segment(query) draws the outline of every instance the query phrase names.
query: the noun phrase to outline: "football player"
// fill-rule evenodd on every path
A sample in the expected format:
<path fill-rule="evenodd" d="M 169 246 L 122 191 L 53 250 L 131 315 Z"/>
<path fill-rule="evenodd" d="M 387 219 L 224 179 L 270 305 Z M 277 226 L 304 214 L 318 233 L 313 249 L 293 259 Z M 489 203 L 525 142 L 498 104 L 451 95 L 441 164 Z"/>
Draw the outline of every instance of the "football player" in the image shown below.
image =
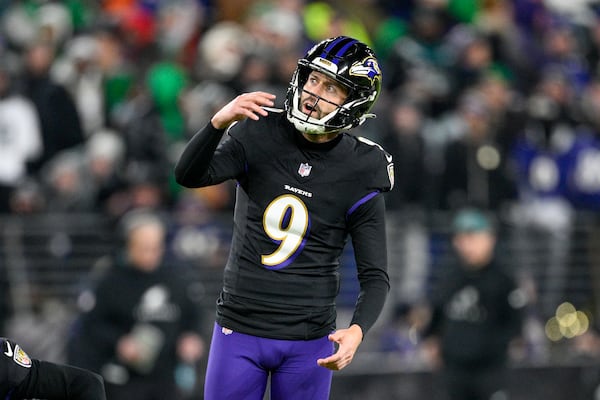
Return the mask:
<path fill-rule="evenodd" d="M 353 38 L 341 36 L 319 42 L 299 61 L 286 96 L 285 110 L 273 109 L 275 95 L 263 91 L 241 94 L 217 112 L 208 125 L 191 139 L 174 169 L 177 181 L 185 187 L 202 187 L 233 179 L 238 182 L 232 247 L 224 273 L 224 285 L 217 302 L 216 322 L 211 345 L 205 382 L 205 399 L 262 399 L 270 376 L 271 399 L 328 399 L 333 371 L 346 367 L 352 360 L 364 336 L 380 314 L 389 290 L 387 267 L 383 192 L 391 190 L 393 183 L 392 157 L 374 142 L 345 133 L 375 115 L 369 113 L 381 90 L 382 74 L 373 51 L 365 44 Z M 348 327 L 337 330 L 335 302 L 339 289 L 339 260 L 349 235 L 352 239 L 360 290 L 352 320 Z"/>
<path fill-rule="evenodd" d="M 30 358 L 24 350 L 16 343 L 10 339 L 0 338 L 0 393 L 0 399 L 15 400 L 37 398 L 49 400 L 106 400 L 103 381 L 100 376 L 87 370 Z"/>

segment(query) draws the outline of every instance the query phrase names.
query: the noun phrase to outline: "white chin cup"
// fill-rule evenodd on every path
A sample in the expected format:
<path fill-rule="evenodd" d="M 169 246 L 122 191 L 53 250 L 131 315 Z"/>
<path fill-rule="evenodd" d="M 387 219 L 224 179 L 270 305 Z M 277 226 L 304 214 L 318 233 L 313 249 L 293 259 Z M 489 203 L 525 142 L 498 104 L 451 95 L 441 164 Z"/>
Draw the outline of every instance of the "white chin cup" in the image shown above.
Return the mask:
<path fill-rule="evenodd" d="M 299 89 L 297 86 L 294 90 L 293 103 L 288 114 L 288 120 L 294 125 L 296 129 L 303 133 L 319 135 L 320 134 L 324 134 L 336 132 L 344 128 L 337 128 L 327 126 L 329 121 L 338 113 L 339 108 L 324 116 L 323 118 L 319 119 L 314 118 L 300 111 L 300 98 Z"/>

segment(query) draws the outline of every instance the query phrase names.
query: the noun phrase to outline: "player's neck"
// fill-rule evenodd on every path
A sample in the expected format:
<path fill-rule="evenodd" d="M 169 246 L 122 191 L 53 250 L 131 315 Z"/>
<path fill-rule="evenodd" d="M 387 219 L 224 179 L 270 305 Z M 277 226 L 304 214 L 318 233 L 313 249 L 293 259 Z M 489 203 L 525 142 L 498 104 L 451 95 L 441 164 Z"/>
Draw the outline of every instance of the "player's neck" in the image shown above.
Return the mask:
<path fill-rule="evenodd" d="M 339 132 L 333 132 L 335 133 L 321 134 L 317 135 L 313 134 L 302 133 L 302 136 L 307 140 L 313 143 L 324 143 L 329 142 L 335 139 L 339 134 Z"/>

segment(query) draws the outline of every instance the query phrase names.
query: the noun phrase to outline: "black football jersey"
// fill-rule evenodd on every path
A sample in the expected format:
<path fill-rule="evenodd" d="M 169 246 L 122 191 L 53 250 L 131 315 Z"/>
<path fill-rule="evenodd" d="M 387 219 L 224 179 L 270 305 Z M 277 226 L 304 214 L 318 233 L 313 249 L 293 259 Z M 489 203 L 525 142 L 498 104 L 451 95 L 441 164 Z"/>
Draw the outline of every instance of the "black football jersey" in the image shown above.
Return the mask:
<path fill-rule="evenodd" d="M 32 365 L 32 361 L 19 345 L 11 340 L 4 338 L 0 338 L 0 399 L 6 399 L 9 393 L 22 382 L 23 382 L 31 370 Z"/>
<path fill-rule="evenodd" d="M 391 189 L 393 185 L 393 169 L 391 157 L 376 143 L 344 133 L 331 142 L 316 144 L 305 139 L 287 120 L 284 114 L 270 112 L 268 117 L 240 122 L 229 129 L 228 136 L 216 150 L 206 173 L 195 184 L 200 186 L 214 184 L 233 178 L 238 182 L 234 221 L 234 232 L 231 251 L 224 273 L 223 291 L 218 301 L 217 320 L 223 326 L 250 334 L 283 339 L 306 339 L 325 335 L 335 328 L 335 299 L 339 290 L 339 259 L 350 233 L 352 237 L 361 282 L 372 280 L 388 285 L 383 200 L 380 193 Z"/>

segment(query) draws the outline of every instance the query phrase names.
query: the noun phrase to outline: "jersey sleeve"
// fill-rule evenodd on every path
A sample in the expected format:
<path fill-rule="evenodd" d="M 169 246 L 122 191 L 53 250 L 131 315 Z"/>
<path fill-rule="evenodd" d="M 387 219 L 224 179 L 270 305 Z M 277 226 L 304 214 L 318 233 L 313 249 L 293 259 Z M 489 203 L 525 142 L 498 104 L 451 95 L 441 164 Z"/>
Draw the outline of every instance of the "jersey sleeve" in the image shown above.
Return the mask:
<path fill-rule="evenodd" d="M 13 397 L 18 398 L 42 398 L 48 400 L 106 400 L 106 396 L 103 381 L 99 375 L 87 370 L 65 365 L 57 364 L 45 361 L 33 360 L 32 370 L 28 377 L 16 388 Z"/>
<path fill-rule="evenodd" d="M 1 362 L 1 366 L 0 370 L 2 374 L 0 377 L 2 380 L 2 386 L 6 385 L 11 389 L 17 386 L 26 379 L 30 372 L 31 371 L 32 363 L 30 358 L 18 344 L 11 340 L 6 338 L 0 338 Z"/>
<path fill-rule="evenodd" d="M 394 186 L 394 166 L 392 156 L 380 145 L 370 140 L 363 137 L 357 137 L 358 141 L 368 145 L 366 159 L 367 161 L 366 166 L 370 169 L 370 173 L 365 175 L 367 185 L 369 189 L 381 192 L 387 192 L 392 190 Z"/>
<path fill-rule="evenodd" d="M 242 147 L 238 141 L 232 138 L 229 134 L 223 139 L 224 130 L 218 130 L 209 123 L 189 141 L 175 167 L 174 173 L 177 183 L 183 186 L 193 188 L 214 185 L 237 177 L 245 170 L 245 156 Z M 234 124 L 230 129 L 234 128 L 238 124 Z"/>
<path fill-rule="evenodd" d="M 360 291 L 351 324 L 358 324 L 361 328 L 364 335 L 373 325 L 382 311 L 390 286 L 387 271 L 387 254 L 385 216 L 385 207 L 382 195 L 377 195 L 358 207 L 349 217 L 349 226 L 358 272 L 358 278 L 360 286 Z"/>

